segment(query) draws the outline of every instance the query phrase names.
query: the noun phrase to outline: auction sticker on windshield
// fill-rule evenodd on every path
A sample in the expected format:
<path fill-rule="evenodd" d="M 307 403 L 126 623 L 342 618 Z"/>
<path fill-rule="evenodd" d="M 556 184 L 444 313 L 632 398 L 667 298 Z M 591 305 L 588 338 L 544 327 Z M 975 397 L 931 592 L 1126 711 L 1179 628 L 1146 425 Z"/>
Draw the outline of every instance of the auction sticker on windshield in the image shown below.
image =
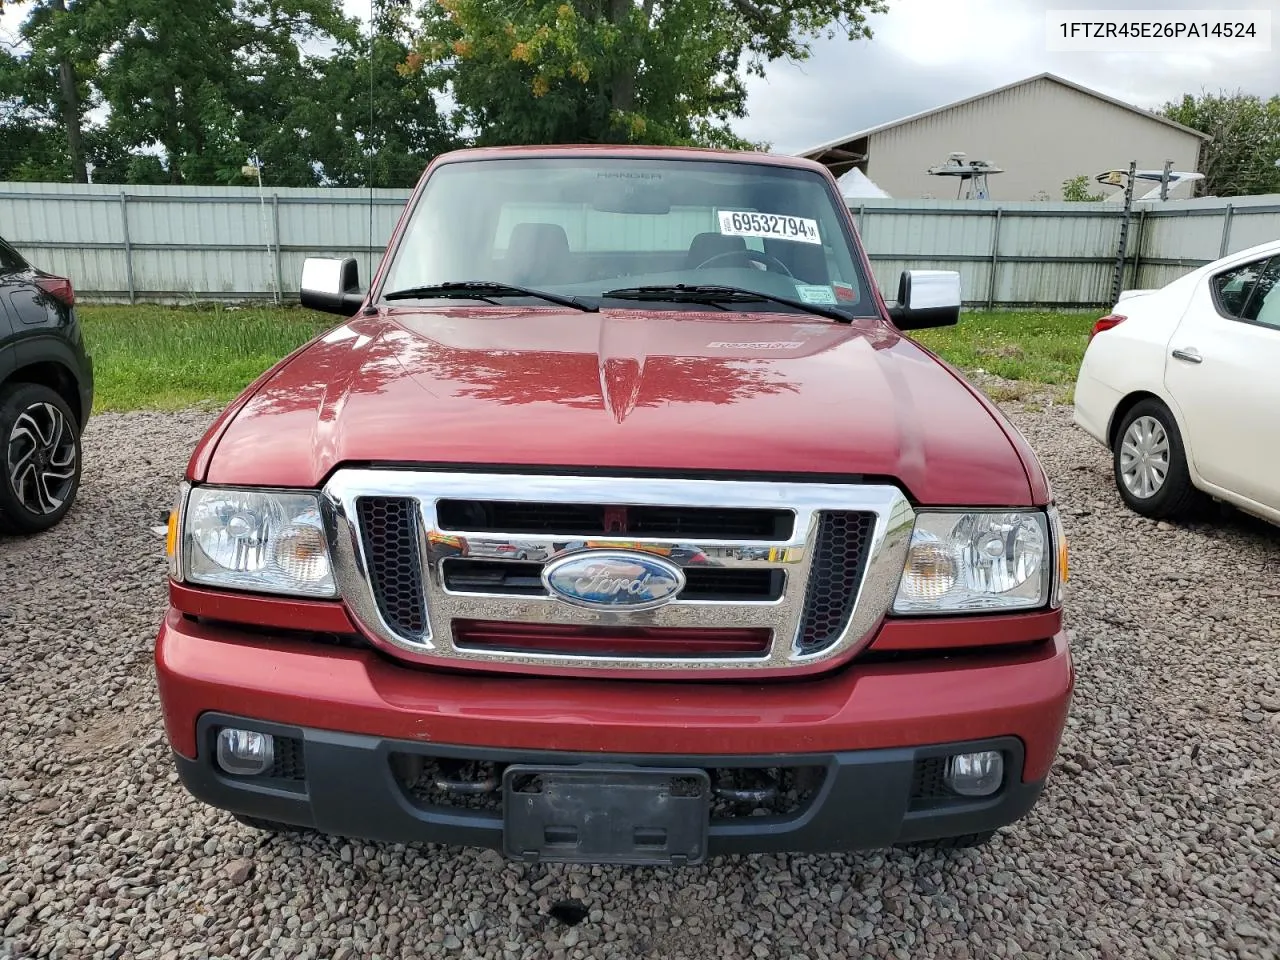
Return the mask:
<path fill-rule="evenodd" d="M 800 300 L 806 303 L 835 305 L 838 301 L 835 293 L 831 286 L 825 285 L 802 284 L 796 283 L 796 289 Z"/>
<path fill-rule="evenodd" d="M 787 240 L 817 244 L 821 242 L 817 221 L 807 218 L 742 211 L 722 210 L 718 212 L 720 233 L 724 235 Z"/>

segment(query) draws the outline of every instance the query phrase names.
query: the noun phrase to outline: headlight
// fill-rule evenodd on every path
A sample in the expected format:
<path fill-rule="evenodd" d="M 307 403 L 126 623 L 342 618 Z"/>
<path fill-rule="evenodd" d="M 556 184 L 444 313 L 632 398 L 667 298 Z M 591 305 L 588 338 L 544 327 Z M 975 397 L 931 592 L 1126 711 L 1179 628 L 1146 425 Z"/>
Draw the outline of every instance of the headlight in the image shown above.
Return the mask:
<path fill-rule="evenodd" d="M 192 487 L 182 517 L 181 565 L 187 582 L 254 591 L 330 598 L 336 595 L 326 537 L 317 495 L 310 493 L 285 493 L 206 487 Z"/>
<path fill-rule="evenodd" d="M 918 513 L 893 611 L 900 614 L 997 611 L 1040 607 L 1049 602 L 1056 546 L 1052 542 L 1046 513 L 1040 512 L 977 512 Z"/>

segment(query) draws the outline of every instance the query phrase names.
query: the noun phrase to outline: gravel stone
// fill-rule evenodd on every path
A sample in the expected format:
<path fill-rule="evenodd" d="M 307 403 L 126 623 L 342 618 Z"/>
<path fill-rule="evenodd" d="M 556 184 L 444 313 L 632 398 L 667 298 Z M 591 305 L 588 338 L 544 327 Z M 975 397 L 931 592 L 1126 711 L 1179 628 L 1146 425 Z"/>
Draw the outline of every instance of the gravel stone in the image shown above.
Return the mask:
<path fill-rule="evenodd" d="M 37 537 L 0 542 L 0 957 L 158 960 L 301 957 L 328 960 L 401 957 L 532 958 L 928 957 L 1280 958 L 1280 869 L 1276 793 L 1280 778 L 1280 531 L 1228 510 L 1188 524 L 1158 525 L 1124 510 L 1113 487 L 1108 453 L 1072 425 L 1070 407 L 996 382 L 1004 407 L 1040 454 L 1050 474 L 1072 548 L 1066 619 L 1078 671 L 1075 703 L 1045 795 L 1031 815 L 982 849 L 946 852 L 897 850 L 826 856 L 760 855 L 676 870 L 511 864 L 487 851 L 370 843 L 312 835 L 269 837 L 191 799 L 176 781 L 153 686 L 152 645 L 164 602 L 164 550 L 151 528 L 169 505 L 191 448 L 214 415 L 206 411 L 98 416 L 85 434 L 85 482 L 76 508 L 59 528 Z M 578 899 L 589 913 L 568 929 L 547 916 L 551 904 Z"/>

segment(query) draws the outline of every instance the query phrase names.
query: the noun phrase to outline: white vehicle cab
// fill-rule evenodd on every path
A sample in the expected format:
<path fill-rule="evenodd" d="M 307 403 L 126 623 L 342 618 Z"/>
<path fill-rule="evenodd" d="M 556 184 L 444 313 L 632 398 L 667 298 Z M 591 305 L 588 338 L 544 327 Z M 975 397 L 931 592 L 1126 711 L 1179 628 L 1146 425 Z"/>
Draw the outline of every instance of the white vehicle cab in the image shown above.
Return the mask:
<path fill-rule="evenodd" d="M 1149 517 L 1170 518 L 1187 513 L 1205 493 L 1280 525 L 1280 241 L 1272 241 L 1215 261 L 1157 290 L 1137 290 L 1122 294 L 1112 313 L 1096 322 L 1079 374 L 1075 394 L 1075 422 L 1112 451 L 1116 485 L 1130 508 Z"/>

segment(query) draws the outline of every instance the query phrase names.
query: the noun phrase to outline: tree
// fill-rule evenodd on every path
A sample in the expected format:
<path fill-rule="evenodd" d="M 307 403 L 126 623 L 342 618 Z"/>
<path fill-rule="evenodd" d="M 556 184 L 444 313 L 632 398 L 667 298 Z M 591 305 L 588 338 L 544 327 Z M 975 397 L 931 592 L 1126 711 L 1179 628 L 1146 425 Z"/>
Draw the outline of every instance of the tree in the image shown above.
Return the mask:
<path fill-rule="evenodd" d="M 1105 199 L 1104 195 L 1091 193 L 1089 189 L 1089 177 L 1082 174 L 1064 181 L 1062 191 L 1062 200 L 1072 202 L 1099 202 Z"/>
<path fill-rule="evenodd" d="M 438 111 L 434 89 L 424 72 L 396 70 L 409 54 L 411 39 L 403 7 L 385 2 L 375 9 L 372 64 L 368 37 L 345 37 L 330 56 L 315 61 L 316 82 L 314 95 L 294 98 L 285 127 L 302 132 L 307 155 L 317 164 L 324 182 L 342 186 L 412 187 L 431 158 L 454 147 L 453 132 Z M 296 151 L 296 142 L 287 145 Z"/>
<path fill-rule="evenodd" d="M 70 166 L 53 102 L 56 97 L 56 85 L 52 78 L 33 69 L 28 56 L 19 56 L 0 46 L 0 180 L 70 179 Z"/>
<path fill-rule="evenodd" d="M 763 76 L 766 63 L 778 59 L 807 60 L 816 37 L 842 34 L 851 39 L 870 37 L 866 16 L 886 9 L 882 0 L 497 0 L 429 0 L 420 12 L 422 30 L 402 72 L 425 70 L 436 86 L 448 86 L 457 106 L 455 122 L 470 129 L 479 144 L 558 142 L 637 142 L 747 147 L 729 125 L 745 115 L 746 99 L 742 73 Z"/>
<path fill-rule="evenodd" d="M 48 76 L 56 77 L 57 96 L 50 98 L 47 89 L 34 107 L 59 123 L 66 151 L 71 178 L 78 182 L 88 182 L 88 171 L 84 147 L 83 126 L 86 98 L 85 75 L 92 70 L 92 55 L 87 53 L 79 34 L 86 9 L 92 6 L 93 0 L 59 0 L 37 0 L 19 30 L 23 39 L 32 49 L 24 58 L 29 78 L 38 87 L 44 87 Z M 0 12 L 6 8 L 0 0 Z"/>
<path fill-rule="evenodd" d="M 1167 118 L 1207 134 L 1213 139 L 1204 145 L 1200 170 L 1206 177 L 1200 184 L 1203 193 L 1218 196 L 1232 196 L 1280 192 L 1280 170 L 1274 166 L 1280 156 L 1280 96 L 1272 96 L 1268 101 L 1239 91 L 1229 94 L 1224 91 L 1217 94 L 1185 95 L 1180 102 L 1166 104 L 1161 112 Z"/>
<path fill-rule="evenodd" d="M 132 152 L 160 147 L 170 183 L 212 183 L 236 181 L 250 153 L 260 153 L 276 184 L 314 184 L 317 172 L 298 148 L 297 132 L 283 124 L 290 107 L 297 99 L 314 95 L 314 72 L 301 53 L 303 43 L 332 41 L 335 36 L 354 35 L 355 25 L 340 14 L 336 0 L 116 0 L 91 7 L 88 34 L 104 54 L 95 80 L 110 111 L 105 128 L 116 142 Z M 265 143 L 268 131 L 276 137 L 272 144 Z"/>

